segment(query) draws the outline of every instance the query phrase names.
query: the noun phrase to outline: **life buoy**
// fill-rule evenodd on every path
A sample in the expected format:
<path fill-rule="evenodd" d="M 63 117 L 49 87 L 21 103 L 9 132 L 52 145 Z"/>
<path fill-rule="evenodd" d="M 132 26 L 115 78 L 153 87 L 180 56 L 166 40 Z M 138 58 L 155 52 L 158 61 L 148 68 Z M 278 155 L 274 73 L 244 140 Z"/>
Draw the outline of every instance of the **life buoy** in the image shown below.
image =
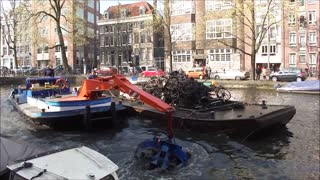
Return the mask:
<path fill-rule="evenodd" d="M 65 89 L 67 85 L 66 81 L 65 80 L 60 78 L 61 79 L 57 79 L 55 85 L 60 87 L 61 89 Z"/>

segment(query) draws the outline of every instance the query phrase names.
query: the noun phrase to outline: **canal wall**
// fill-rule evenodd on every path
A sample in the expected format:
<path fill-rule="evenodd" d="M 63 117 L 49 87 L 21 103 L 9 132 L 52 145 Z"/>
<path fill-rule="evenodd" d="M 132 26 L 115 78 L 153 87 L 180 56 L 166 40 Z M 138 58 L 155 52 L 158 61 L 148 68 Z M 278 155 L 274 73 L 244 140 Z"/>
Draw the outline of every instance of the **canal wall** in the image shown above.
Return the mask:
<path fill-rule="evenodd" d="M 17 76 L 13 77 L 9 76 L 10 77 L 0 77 L 0 86 L 15 86 L 24 84 L 25 81 L 27 77 L 23 76 Z M 70 82 L 72 84 L 81 84 L 84 78 L 85 80 L 86 76 L 80 75 L 76 76 L 65 76 Z"/>

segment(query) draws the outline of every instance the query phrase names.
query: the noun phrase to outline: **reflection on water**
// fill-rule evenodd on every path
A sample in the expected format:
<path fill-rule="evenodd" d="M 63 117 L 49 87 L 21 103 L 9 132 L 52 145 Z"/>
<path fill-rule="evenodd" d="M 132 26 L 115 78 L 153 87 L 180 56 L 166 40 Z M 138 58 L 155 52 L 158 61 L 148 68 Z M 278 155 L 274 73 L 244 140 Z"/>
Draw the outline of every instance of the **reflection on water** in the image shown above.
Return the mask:
<path fill-rule="evenodd" d="M 290 104 L 296 106 L 297 113 L 285 128 L 255 139 L 246 139 L 242 137 L 231 137 L 213 132 L 192 132 L 176 130 L 177 142 L 193 155 L 187 167 L 176 171 L 168 172 L 162 172 L 158 170 L 143 171 L 133 157 L 136 145 L 145 139 L 152 138 L 156 133 L 165 137 L 165 129 L 150 128 L 147 120 L 136 117 L 130 117 L 126 119 L 127 125 L 113 129 L 106 129 L 93 132 L 88 132 L 80 130 L 57 131 L 43 126 L 36 126 L 16 111 L 12 107 L 6 100 L 9 91 L 9 87 L 1 87 L 1 134 L 7 135 L 12 139 L 25 142 L 45 150 L 54 150 L 86 145 L 106 155 L 120 167 L 119 173 L 120 179 L 157 179 L 161 178 L 170 179 L 253 179 L 259 178 L 270 179 L 319 179 L 319 96 L 299 94 L 280 94 L 273 91 L 243 90 L 231 90 L 233 99 L 250 102 L 266 100 L 268 104 Z"/>

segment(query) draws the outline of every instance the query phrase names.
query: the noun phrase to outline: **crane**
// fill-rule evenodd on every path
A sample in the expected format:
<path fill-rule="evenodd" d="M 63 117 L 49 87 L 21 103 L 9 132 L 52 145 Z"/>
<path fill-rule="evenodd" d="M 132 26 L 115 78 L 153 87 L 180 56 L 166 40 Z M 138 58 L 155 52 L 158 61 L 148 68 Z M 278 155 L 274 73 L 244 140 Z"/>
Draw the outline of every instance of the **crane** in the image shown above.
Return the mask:
<path fill-rule="evenodd" d="M 182 147 L 178 145 L 173 142 L 174 135 L 173 130 L 173 113 L 176 111 L 173 107 L 154 96 L 144 91 L 138 87 L 134 85 L 128 80 L 123 76 L 119 74 L 114 74 L 111 76 L 99 77 L 92 79 L 88 79 L 84 80 L 80 89 L 79 88 L 78 96 L 88 98 L 88 99 L 97 98 L 97 93 L 106 90 L 118 90 L 131 96 L 156 109 L 157 110 L 165 113 L 167 118 L 167 131 L 168 139 L 162 140 L 158 137 L 156 137 L 151 140 L 147 140 L 139 144 L 136 152 L 135 156 L 141 159 L 148 160 L 150 163 L 150 167 L 159 167 L 165 169 L 172 168 L 173 164 L 181 166 L 185 166 L 190 155 L 182 150 Z"/>

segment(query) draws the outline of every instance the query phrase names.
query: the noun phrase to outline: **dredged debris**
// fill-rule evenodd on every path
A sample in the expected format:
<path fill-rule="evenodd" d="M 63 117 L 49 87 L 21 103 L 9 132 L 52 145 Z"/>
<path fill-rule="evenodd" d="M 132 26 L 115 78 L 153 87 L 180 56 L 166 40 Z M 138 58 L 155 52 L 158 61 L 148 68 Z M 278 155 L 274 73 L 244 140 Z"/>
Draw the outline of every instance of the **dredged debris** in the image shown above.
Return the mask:
<path fill-rule="evenodd" d="M 224 103 L 232 97 L 229 91 L 222 87 L 217 87 L 213 86 L 209 87 L 200 82 L 197 81 L 192 78 L 188 78 L 183 72 L 174 71 L 167 77 L 154 77 L 150 79 L 147 83 L 142 86 L 143 90 L 161 99 L 165 102 L 175 107 L 193 109 L 199 109 L 211 107 L 213 105 L 220 105 Z M 211 96 L 211 92 L 215 92 L 215 96 Z"/>

